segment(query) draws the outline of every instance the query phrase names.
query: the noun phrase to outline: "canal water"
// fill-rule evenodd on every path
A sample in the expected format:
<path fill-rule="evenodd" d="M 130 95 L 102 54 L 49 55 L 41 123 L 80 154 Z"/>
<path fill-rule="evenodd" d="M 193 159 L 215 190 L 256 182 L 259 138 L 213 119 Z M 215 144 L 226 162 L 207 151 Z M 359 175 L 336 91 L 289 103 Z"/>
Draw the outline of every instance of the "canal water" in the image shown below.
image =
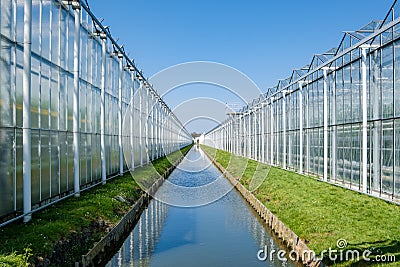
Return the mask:
<path fill-rule="evenodd" d="M 106 266 L 252 266 L 298 266 L 293 262 L 278 259 L 277 253 L 274 253 L 272 258 L 268 257 L 271 251 L 285 250 L 282 246 L 278 246 L 276 240 L 262 222 L 258 216 L 242 197 L 221 174 L 199 148 L 193 147 L 184 159 L 160 188 L 148 207 L 142 214 L 139 221 L 119 250 Z M 257 256 L 258 251 L 266 246 L 268 258 L 262 262 Z M 208 191 L 211 197 L 204 198 L 204 194 Z M 264 252 L 259 256 L 265 256 Z"/>

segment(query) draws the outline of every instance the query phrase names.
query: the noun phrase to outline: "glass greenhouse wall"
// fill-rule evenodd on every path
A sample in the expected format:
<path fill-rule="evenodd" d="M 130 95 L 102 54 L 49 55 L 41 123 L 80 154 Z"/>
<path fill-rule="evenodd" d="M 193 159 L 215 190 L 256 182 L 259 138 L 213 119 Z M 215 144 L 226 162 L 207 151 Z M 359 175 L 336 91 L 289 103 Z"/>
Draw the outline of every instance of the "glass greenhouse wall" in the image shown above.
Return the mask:
<path fill-rule="evenodd" d="M 396 202 L 400 202 L 400 17 L 400 5 L 395 1 L 389 12 L 383 21 L 373 21 L 358 31 L 346 32 L 338 48 L 332 49 L 323 54 L 314 56 L 310 64 L 303 68 L 294 70 L 289 78 L 279 81 L 276 87 L 268 89 L 266 93 L 242 109 L 232 113 L 228 119 L 206 135 L 206 144 L 259 161 L 304 173 L 316 175 L 325 181 L 341 185 L 362 192 Z"/>
<path fill-rule="evenodd" d="M 111 36 L 110 31 L 97 20 L 86 5 L 77 1 L 39 0 L 1 0 L 0 5 L 0 112 L 0 222 L 7 222 L 22 216 L 28 221 L 30 212 L 72 194 L 78 195 L 81 190 L 106 181 L 110 177 L 120 174 L 178 149 L 190 143 L 193 139 L 183 126 Z"/>

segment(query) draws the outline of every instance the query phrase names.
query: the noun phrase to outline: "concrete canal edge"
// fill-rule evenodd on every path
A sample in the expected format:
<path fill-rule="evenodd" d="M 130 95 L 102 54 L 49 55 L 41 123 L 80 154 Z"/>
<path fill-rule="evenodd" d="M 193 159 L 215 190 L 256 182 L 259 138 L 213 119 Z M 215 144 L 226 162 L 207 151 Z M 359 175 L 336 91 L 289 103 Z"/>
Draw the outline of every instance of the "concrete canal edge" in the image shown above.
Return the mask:
<path fill-rule="evenodd" d="M 211 157 L 206 151 L 202 150 L 216 167 L 216 168 L 220 170 L 221 172 L 254 209 L 258 214 L 272 230 L 287 248 L 294 251 L 304 265 L 310 267 L 326 267 L 326 265 L 321 261 L 310 255 L 311 251 L 302 239 L 300 238 L 276 216 L 258 199 L 236 179 L 220 164 Z"/>
<path fill-rule="evenodd" d="M 105 265 L 107 260 L 115 253 L 109 253 L 115 250 L 116 247 L 119 247 L 138 222 L 143 211 L 148 205 L 153 195 L 168 177 L 176 167 L 184 158 L 190 150 L 189 148 L 176 163 L 166 170 L 166 172 L 157 179 L 152 185 L 147 192 L 143 193 L 128 212 L 124 216 L 106 235 L 89 250 L 89 252 L 81 257 L 81 262 L 75 262 L 75 267 L 80 266 L 84 267 L 89 266 L 94 266 Z"/>

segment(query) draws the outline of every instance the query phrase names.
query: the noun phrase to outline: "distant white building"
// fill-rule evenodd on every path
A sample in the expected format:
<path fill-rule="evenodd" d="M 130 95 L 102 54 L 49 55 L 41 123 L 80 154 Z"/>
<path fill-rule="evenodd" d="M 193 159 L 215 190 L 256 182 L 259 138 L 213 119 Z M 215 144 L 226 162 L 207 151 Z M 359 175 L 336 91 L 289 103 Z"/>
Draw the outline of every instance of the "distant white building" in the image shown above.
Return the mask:
<path fill-rule="evenodd" d="M 204 133 L 202 134 L 198 137 L 195 138 L 195 143 L 204 144 L 205 144 L 205 135 Z"/>

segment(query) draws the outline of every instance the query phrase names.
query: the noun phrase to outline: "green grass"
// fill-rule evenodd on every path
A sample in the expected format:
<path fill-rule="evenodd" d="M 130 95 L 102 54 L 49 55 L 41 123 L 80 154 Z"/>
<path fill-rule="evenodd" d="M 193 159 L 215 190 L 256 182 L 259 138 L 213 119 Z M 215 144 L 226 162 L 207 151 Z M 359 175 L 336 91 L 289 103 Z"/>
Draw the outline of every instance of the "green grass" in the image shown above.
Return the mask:
<path fill-rule="evenodd" d="M 0 255 L 0 267 L 13 266 L 17 267 L 26 266 L 30 266 L 29 259 L 32 256 L 31 251 L 29 248 L 25 249 L 25 250 L 23 254 L 19 254 L 15 252 L 15 251 L 10 254 L 6 255 Z"/>
<path fill-rule="evenodd" d="M 129 173 L 121 177 L 108 181 L 106 185 L 98 186 L 83 192 L 79 198 L 72 197 L 55 204 L 33 214 L 31 222 L 25 224 L 20 222 L 10 224 L 4 227 L 0 228 L 0 266 L 21 266 L 21 262 L 27 258 L 27 251 L 34 256 L 30 260 L 40 258 L 51 258 L 53 250 L 59 241 L 73 237 L 77 235 L 79 236 L 97 222 L 104 222 L 105 227 L 97 226 L 98 230 L 86 238 L 87 242 L 78 244 L 75 248 L 73 257 L 79 257 L 84 254 L 107 232 L 107 228 L 110 228 L 118 222 L 132 206 L 142 193 L 142 191 Z M 155 160 L 153 163 L 134 170 L 135 178 L 143 178 L 150 184 L 155 180 L 178 160 L 189 150 L 191 145 L 166 157 Z M 118 195 L 127 200 L 125 203 L 117 200 Z"/>
<path fill-rule="evenodd" d="M 148 187 L 156 181 L 160 174 L 163 174 L 169 168 L 174 164 L 188 151 L 189 151 L 192 145 L 183 148 L 179 151 L 172 153 L 166 157 L 160 158 L 153 161 L 152 164 L 147 165 L 134 171 L 133 178 L 143 187 Z"/>
<path fill-rule="evenodd" d="M 337 249 L 336 243 L 338 239 L 345 239 L 348 243 L 347 249 L 356 249 L 360 251 L 367 249 L 374 250 L 376 254 L 394 254 L 397 261 L 400 261 L 400 206 L 388 203 L 382 200 L 318 181 L 314 178 L 301 175 L 272 166 L 267 176 L 258 188 L 253 192 L 256 197 L 263 202 L 270 211 L 277 215 L 279 219 L 300 237 L 305 240 L 308 246 L 318 254 L 326 248 Z M 253 176 L 260 168 L 268 168 L 268 166 L 245 158 L 234 156 L 227 152 L 203 146 L 202 148 L 226 168 L 235 178 L 241 178 L 241 183 L 248 189 Z M 365 266 L 366 262 L 346 262 L 338 263 L 334 266 Z M 235 167 L 240 160 L 247 163 L 245 170 Z M 389 264 L 373 265 L 375 266 L 400 266 L 399 262 Z M 326 263 L 333 264 L 325 258 Z"/>

